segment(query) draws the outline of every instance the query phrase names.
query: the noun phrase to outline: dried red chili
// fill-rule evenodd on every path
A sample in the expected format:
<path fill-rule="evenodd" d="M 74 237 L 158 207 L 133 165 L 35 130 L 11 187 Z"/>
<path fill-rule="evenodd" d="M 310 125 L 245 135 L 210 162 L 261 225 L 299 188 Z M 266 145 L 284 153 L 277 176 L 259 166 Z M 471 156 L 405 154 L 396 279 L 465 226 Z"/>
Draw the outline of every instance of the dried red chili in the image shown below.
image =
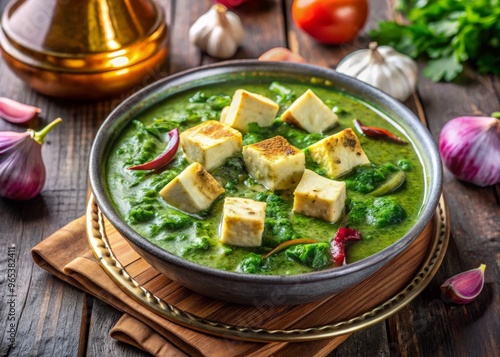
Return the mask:
<path fill-rule="evenodd" d="M 340 227 L 337 232 L 331 243 L 331 248 L 332 258 L 334 262 L 338 265 L 345 265 L 345 242 L 352 240 L 360 240 L 361 236 L 360 232 L 354 229 L 350 228 L 344 228 Z"/>
<path fill-rule="evenodd" d="M 362 124 L 360 120 L 354 118 L 354 124 L 357 130 L 361 133 L 367 136 L 372 137 L 380 137 L 388 139 L 401 144 L 407 144 L 407 142 L 398 137 L 388 130 L 382 128 L 371 126 L 366 126 Z"/>

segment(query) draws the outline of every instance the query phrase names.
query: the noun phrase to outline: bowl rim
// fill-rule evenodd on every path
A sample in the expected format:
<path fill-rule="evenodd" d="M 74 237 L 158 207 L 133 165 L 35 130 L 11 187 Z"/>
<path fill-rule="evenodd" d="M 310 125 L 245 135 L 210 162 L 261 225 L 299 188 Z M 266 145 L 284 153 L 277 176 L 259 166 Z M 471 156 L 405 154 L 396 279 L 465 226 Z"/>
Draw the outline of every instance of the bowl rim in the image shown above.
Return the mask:
<path fill-rule="evenodd" d="M 234 282 L 249 283 L 262 285 L 293 284 L 320 282 L 362 271 L 385 260 L 389 260 L 409 246 L 423 230 L 434 214 L 442 189 L 442 166 L 437 146 L 428 130 L 412 112 L 404 105 L 380 90 L 356 79 L 330 69 L 310 64 L 251 60 L 230 60 L 193 68 L 170 75 L 151 84 L 128 97 L 109 114 L 98 130 L 91 149 L 89 165 L 89 177 L 91 189 L 100 209 L 118 231 L 134 245 L 160 259 L 186 270 L 194 272 L 208 274 L 215 278 L 226 279 Z M 104 163 L 99 160 L 106 158 L 107 141 L 110 137 L 109 130 L 113 127 L 114 121 L 127 114 L 131 108 L 140 108 L 148 98 L 176 82 L 187 83 L 182 80 L 208 71 L 211 75 L 227 73 L 237 73 L 239 69 L 246 71 L 267 71 L 292 72 L 296 74 L 335 80 L 336 90 L 343 85 L 358 87 L 368 96 L 366 102 L 376 101 L 399 113 L 400 118 L 389 117 L 398 123 L 398 119 L 404 121 L 417 135 L 421 145 L 427 149 L 427 155 L 420 153 L 421 159 L 428 158 L 430 171 L 424 178 L 429 186 L 427 200 L 416 223 L 403 237 L 377 253 L 355 262 L 337 268 L 293 275 L 275 275 L 249 274 L 225 271 L 191 262 L 159 247 L 142 236 L 134 230 L 121 218 L 107 194 L 104 174 Z M 129 115 L 126 124 L 135 116 Z M 154 101 L 151 105 L 159 103 Z"/>

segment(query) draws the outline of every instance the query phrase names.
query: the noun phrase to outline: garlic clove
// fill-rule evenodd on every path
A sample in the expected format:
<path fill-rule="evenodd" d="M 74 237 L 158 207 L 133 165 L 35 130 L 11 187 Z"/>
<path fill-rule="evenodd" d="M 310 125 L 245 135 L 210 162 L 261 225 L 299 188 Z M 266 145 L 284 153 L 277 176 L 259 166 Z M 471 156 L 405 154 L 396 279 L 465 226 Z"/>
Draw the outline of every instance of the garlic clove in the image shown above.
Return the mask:
<path fill-rule="evenodd" d="M 189 38 L 192 43 L 199 47 L 202 51 L 206 51 L 208 39 L 212 30 L 212 25 L 216 20 L 216 14 L 210 11 L 203 15 L 190 27 L 189 32 Z"/>
<path fill-rule="evenodd" d="M 230 58 L 236 53 L 238 46 L 235 41 L 228 39 L 224 39 L 226 29 L 219 27 L 215 27 L 212 31 L 210 37 L 208 38 L 206 51 L 210 56 L 218 58 Z"/>
<path fill-rule="evenodd" d="M 227 10 L 226 6 L 219 4 L 214 4 L 208 12 L 202 15 L 191 27 L 189 31 L 189 37 L 191 42 L 197 46 L 203 51 L 207 52 L 212 57 L 225 59 L 233 56 L 242 42 L 244 37 L 244 29 L 240 18 L 235 14 Z"/>
<path fill-rule="evenodd" d="M 466 304 L 471 302 L 479 295 L 483 288 L 484 284 L 484 273 L 486 266 L 482 263 L 478 268 L 466 271 L 456 275 L 446 280 L 440 287 L 445 297 L 458 304 Z"/>
<path fill-rule="evenodd" d="M 41 113 L 41 109 L 30 105 L 24 104 L 8 98 L 0 97 L 0 117 L 12 123 L 17 123 L 19 124 L 28 122 L 30 120 L 40 113 Z"/>
<path fill-rule="evenodd" d="M 368 52 L 368 50 L 360 50 L 354 53 L 353 53 L 351 57 L 348 56 L 337 66 L 336 71 L 359 79 L 358 76 L 362 74 L 365 70 L 369 72 L 367 67 L 371 62 L 371 57 L 364 54 Z M 344 61 L 348 59 L 351 61 Z"/>
<path fill-rule="evenodd" d="M 228 11 L 226 13 L 226 17 L 230 25 L 231 30 L 231 34 L 233 38 L 233 39 L 238 45 L 238 46 L 243 42 L 244 36 L 244 29 L 241 20 L 238 15 L 232 12 Z"/>
<path fill-rule="evenodd" d="M 337 66 L 336 71 L 356 78 L 380 89 L 398 100 L 403 101 L 407 99 L 415 90 L 417 82 L 417 65 L 415 61 L 409 57 L 400 53 L 388 46 L 384 46 L 378 47 L 377 42 L 371 42 L 368 49 L 358 50 L 346 56 Z"/>

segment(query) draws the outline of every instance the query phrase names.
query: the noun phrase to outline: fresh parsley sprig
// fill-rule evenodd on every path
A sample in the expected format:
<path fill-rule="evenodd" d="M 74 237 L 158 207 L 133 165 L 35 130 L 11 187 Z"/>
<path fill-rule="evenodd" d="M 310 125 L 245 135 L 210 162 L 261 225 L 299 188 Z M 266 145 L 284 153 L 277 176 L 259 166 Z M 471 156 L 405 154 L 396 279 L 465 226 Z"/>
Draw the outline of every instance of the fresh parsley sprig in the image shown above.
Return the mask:
<path fill-rule="evenodd" d="M 429 60 L 423 71 L 424 75 L 435 81 L 445 80 L 450 81 L 456 78 L 463 70 L 465 63 L 469 64 L 481 74 L 495 74 L 500 75 L 500 0 L 399 0 L 398 9 L 409 20 L 410 24 L 400 24 L 393 21 L 379 21 L 379 28 L 370 32 L 371 38 L 380 44 L 392 46 L 397 50 L 414 58 L 425 57 Z"/>

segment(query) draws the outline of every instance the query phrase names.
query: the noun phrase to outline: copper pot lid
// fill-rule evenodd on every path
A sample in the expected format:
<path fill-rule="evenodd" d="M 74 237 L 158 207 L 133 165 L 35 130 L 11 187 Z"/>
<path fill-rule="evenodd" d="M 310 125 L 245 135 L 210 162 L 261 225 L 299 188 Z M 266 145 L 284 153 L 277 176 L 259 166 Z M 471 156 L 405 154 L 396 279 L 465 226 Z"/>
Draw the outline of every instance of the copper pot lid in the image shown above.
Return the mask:
<path fill-rule="evenodd" d="M 146 0 L 21 0 L 11 2 L 4 11 L 1 22 L 0 43 L 6 53 L 27 65 L 48 70 L 77 73 L 95 73 L 129 67 L 150 57 L 157 53 L 160 47 L 166 45 L 167 28 L 163 12 L 154 1 Z"/>

